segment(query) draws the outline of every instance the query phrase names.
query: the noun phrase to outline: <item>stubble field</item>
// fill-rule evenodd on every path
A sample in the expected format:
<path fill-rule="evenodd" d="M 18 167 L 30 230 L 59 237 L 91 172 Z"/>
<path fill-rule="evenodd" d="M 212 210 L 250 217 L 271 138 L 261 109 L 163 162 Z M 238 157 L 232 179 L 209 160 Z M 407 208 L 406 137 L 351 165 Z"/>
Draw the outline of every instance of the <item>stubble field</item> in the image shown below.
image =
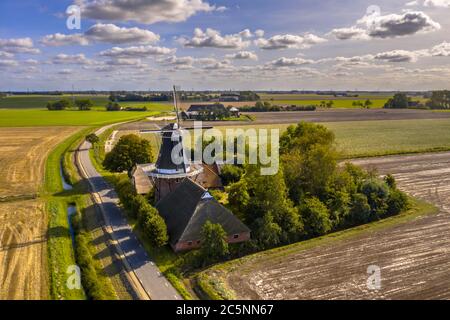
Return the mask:
<path fill-rule="evenodd" d="M 48 283 L 46 246 L 47 234 L 47 219 L 43 201 L 39 199 L 24 200 L 24 199 L 35 198 L 43 184 L 45 161 L 48 154 L 56 145 L 79 129 L 71 127 L 41 127 L 39 128 L 0 128 L 0 269 L 0 299 L 37 299 L 48 298 Z"/>

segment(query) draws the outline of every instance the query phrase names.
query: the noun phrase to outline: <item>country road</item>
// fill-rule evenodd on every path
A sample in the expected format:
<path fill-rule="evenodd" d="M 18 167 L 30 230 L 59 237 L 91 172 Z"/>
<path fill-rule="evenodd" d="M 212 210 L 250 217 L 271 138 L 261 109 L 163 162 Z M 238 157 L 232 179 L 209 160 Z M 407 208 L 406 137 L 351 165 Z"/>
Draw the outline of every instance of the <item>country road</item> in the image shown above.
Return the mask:
<path fill-rule="evenodd" d="M 407 193 L 434 204 L 440 209 L 438 213 L 376 231 L 363 233 L 353 238 L 289 254 L 280 258 L 263 258 L 242 265 L 226 275 L 226 281 L 240 299 L 450 299 L 450 152 L 408 156 L 395 156 L 355 160 L 354 163 L 369 168 L 377 168 L 380 174 L 393 173 L 397 179 L 399 187 Z M 381 290 L 376 291 L 368 290 L 366 283 L 368 278 L 367 269 L 371 264 L 381 268 Z"/>
<path fill-rule="evenodd" d="M 91 187 L 92 193 L 96 194 L 98 199 L 97 203 L 104 215 L 106 225 L 111 227 L 113 240 L 117 241 L 119 247 L 125 257 L 127 263 L 149 297 L 153 300 L 181 300 L 182 298 L 174 288 L 160 272 L 158 268 L 148 255 L 128 223 L 119 205 L 119 200 L 117 195 L 112 186 L 110 186 L 92 164 L 89 154 L 91 148 L 91 144 L 85 141 L 80 147 L 77 153 L 77 159 L 79 164 Z M 112 126 L 106 126 L 95 133 L 100 134 Z"/>

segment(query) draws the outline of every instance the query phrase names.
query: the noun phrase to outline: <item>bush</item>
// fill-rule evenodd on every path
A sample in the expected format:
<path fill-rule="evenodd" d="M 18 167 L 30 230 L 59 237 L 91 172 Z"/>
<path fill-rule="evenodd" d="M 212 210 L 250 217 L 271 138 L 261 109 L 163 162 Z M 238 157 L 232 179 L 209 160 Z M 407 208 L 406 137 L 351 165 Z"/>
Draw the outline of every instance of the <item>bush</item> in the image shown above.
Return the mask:
<path fill-rule="evenodd" d="M 80 99 L 82 100 L 77 100 L 75 101 L 75 105 L 80 111 L 84 111 L 91 110 L 91 109 L 94 105 L 92 101 L 88 99 Z"/>
<path fill-rule="evenodd" d="M 244 171 L 241 167 L 232 165 L 226 165 L 222 167 L 220 175 L 222 179 L 223 184 L 226 186 L 232 183 L 238 182 L 241 178 L 244 172 Z"/>
<path fill-rule="evenodd" d="M 96 134 L 92 133 L 86 136 L 86 141 L 87 141 L 94 145 L 94 144 L 98 143 L 100 139 L 99 138 Z"/>
<path fill-rule="evenodd" d="M 156 247 L 162 247 L 168 243 L 168 238 L 167 227 L 163 218 L 159 214 L 157 210 L 148 204 L 148 205 L 140 208 L 140 216 L 143 222 L 142 227 L 145 233 L 149 239 L 151 244 Z"/>
<path fill-rule="evenodd" d="M 324 235 L 330 231 L 332 226 L 328 209 L 319 199 L 315 198 L 311 198 L 306 200 L 300 211 L 305 225 L 305 230 L 308 236 L 312 237 Z"/>
<path fill-rule="evenodd" d="M 345 226 L 349 227 L 366 223 L 370 221 L 371 208 L 365 195 L 360 193 L 358 193 L 353 196 L 353 199 L 349 215 L 347 217 L 345 220 Z"/>
<path fill-rule="evenodd" d="M 395 215 L 400 213 L 403 211 L 408 209 L 409 205 L 408 197 L 402 192 L 398 190 L 395 190 L 391 191 L 390 196 L 387 202 L 387 209 L 386 214 L 390 216 L 391 215 Z"/>
<path fill-rule="evenodd" d="M 387 206 L 387 200 L 389 196 L 389 188 L 385 182 L 379 179 L 369 179 L 364 182 L 361 187 L 361 191 L 367 198 L 369 204 L 371 208 L 371 215 L 370 221 L 378 219 L 386 212 Z"/>
<path fill-rule="evenodd" d="M 214 224 L 207 220 L 202 229 L 202 238 L 201 240 L 202 246 L 200 250 L 200 255 L 203 261 L 204 265 L 210 264 L 218 261 L 228 255 L 229 251 L 228 244 L 226 240 L 226 233 L 223 228 L 220 224 Z"/>
<path fill-rule="evenodd" d="M 109 102 L 106 107 L 106 110 L 109 111 L 119 111 L 123 108 L 117 103 L 115 102 Z"/>
<path fill-rule="evenodd" d="M 61 100 L 53 102 L 48 102 L 47 105 L 47 109 L 51 111 L 65 110 L 66 109 L 70 108 L 72 105 L 70 101 L 71 100 L 63 99 L 65 100 Z"/>

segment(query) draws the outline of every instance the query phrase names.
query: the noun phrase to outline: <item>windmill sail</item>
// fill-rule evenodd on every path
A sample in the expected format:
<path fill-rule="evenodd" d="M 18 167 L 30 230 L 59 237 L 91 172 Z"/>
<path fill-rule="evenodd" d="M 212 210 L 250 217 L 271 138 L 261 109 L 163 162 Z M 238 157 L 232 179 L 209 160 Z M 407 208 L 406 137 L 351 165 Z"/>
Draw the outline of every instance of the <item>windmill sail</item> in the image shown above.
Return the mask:
<path fill-rule="evenodd" d="M 180 119 L 178 103 L 178 93 L 179 87 L 178 87 L 174 85 L 173 88 L 173 89 L 174 107 L 177 119 L 177 125 L 179 129 L 180 127 Z"/>

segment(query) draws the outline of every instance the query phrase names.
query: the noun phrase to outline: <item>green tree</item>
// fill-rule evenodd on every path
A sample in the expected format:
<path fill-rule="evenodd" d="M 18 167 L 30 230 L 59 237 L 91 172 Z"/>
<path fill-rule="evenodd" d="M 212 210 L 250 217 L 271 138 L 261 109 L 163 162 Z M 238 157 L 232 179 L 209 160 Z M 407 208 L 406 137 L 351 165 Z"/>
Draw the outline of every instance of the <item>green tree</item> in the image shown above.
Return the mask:
<path fill-rule="evenodd" d="M 366 223 L 370 221 L 371 209 L 370 205 L 369 205 L 367 197 L 364 194 L 358 193 L 354 195 L 353 194 L 353 198 L 350 212 L 345 222 L 345 226 L 348 227 L 362 224 Z"/>
<path fill-rule="evenodd" d="M 259 249 L 263 250 L 275 247 L 281 243 L 281 238 L 283 230 L 277 223 L 275 223 L 272 215 L 269 211 L 261 218 L 257 219 L 255 223 L 255 227 L 254 238 L 256 238 Z"/>
<path fill-rule="evenodd" d="M 70 101 L 70 100 L 65 99 L 57 101 L 47 103 L 47 109 L 52 111 L 57 110 L 64 110 L 70 108 L 72 105 Z"/>
<path fill-rule="evenodd" d="M 121 137 L 110 153 L 107 154 L 103 163 L 104 167 L 109 170 L 115 172 L 131 171 L 135 164 L 142 164 L 152 162 L 152 153 L 149 141 L 145 140 L 134 134 L 130 134 Z"/>
<path fill-rule="evenodd" d="M 332 227 L 332 223 L 330 219 L 330 215 L 327 207 L 317 198 L 313 197 L 306 200 L 305 201 L 301 208 L 301 214 L 305 224 L 305 230 L 308 236 L 312 237 L 324 235 L 330 231 Z"/>
<path fill-rule="evenodd" d="M 75 105 L 80 111 L 84 111 L 91 110 L 91 109 L 94 105 L 92 101 L 89 99 L 80 99 L 75 101 Z"/>
<path fill-rule="evenodd" d="M 163 218 L 159 214 L 157 210 L 148 203 L 146 205 L 141 207 L 139 215 L 141 217 L 143 229 L 149 240 L 152 245 L 156 247 L 162 247 L 168 243 L 168 238 L 167 227 Z"/>
<path fill-rule="evenodd" d="M 233 165 L 226 165 L 222 167 L 220 174 L 223 184 L 226 186 L 232 183 L 238 182 L 241 178 L 244 172 L 243 168 Z"/>
<path fill-rule="evenodd" d="M 369 109 L 370 109 L 370 108 L 373 104 L 371 100 L 369 99 L 367 99 L 364 103 L 364 108 Z"/>
<path fill-rule="evenodd" d="M 204 265 L 210 264 L 216 262 L 225 257 L 229 254 L 229 248 L 226 239 L 227 236 L 225 231 L 220 224 L 214 224 L 209 221 L 207 221 L 202 228 L 202 234 L 200 255 L 203 260 Z"/>
<path fill-rule="evenodd" d="M 430 98 L 426 103 L 426 106 L 433 109 L 450 109 L 450 91 L 446 90 L 442 90 L 444 91 L 433 91 Z"/>
<path fill-rule="evenodd" d="M 246 181 L 247 180 L 243 179 L 238 182 L 232 184 L 227 187 L 226 190 L 228 194 L 228 205 L 231 211 L 236 215 L 243 220 L 245 219 L 245 215 L 248 208 L 248 205 L 250 200 L 250 196 L 248 192 L 248 186 Z"/>
<path fill-rule="evenodd" d="M 95 133 L 92 133 L 86 136 L 86 141 L 90 142 L 92 145 L 93 143 L 93 145 L 98 143 L 100 139 L 99 138 Z"/>
<path fill-rule="evenodd" d="M 385 104 L 384 108 L 403 109 L 408 108 L 410 102 L 410 98 L 404 93 L 396 93 L 393 98 L 389 99 L 387 103 Z"/>

